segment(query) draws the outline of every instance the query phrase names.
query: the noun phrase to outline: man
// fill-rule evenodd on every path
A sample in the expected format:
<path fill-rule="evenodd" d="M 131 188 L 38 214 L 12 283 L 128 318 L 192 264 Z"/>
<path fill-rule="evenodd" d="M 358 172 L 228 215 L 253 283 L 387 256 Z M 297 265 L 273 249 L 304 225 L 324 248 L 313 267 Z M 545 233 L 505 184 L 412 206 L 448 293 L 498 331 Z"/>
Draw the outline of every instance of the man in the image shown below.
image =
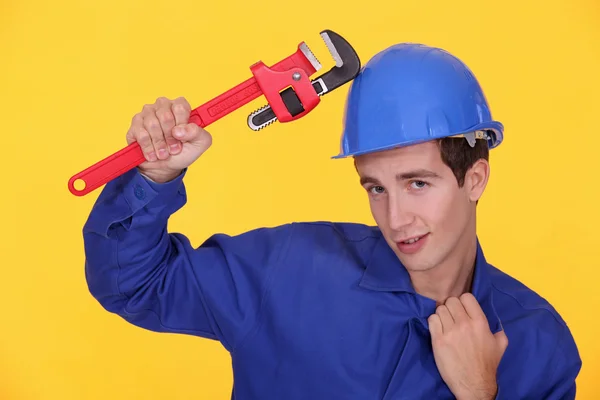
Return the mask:
<path fill-rule="evenodd" d="M 182 333 L 220 341 L 232 356 L 234 379 L 233 398 L 269 400 L 426 399 L 574 399 L 581 362 L 575 342 L 565 322 L 548 302 L 514 279 L 487 263 L 476 234 L 476 207 L 489 179 L 488 149 L 501 144 L 504 125 L 493 120 L 485 96 L 471 71 L 457 58 L 443 50 L 415 44 L 398 44 L 380 52 L 368 62 L 351 86 L 346 107 L 340 157 L 354 157 L 356 170 L 368 196 L 376 226 L 337 222 L 306 222 L 253 230 L 237 236 L 216 234 L 194 249 L 184 234 L 167 232 L 167 219 L 187 202 L 183 181 L 187 168 L 211 146 L 210 133 L 188 122 L 190 106 L 182 97 L 173 101 L 161 98 L 135 115 L 126 142 L 139 141 L 148 161 L 105 186 L 85 226 L 86 275 L 91 293 L 107 310 L 140 327 L 154 331 Z"/>

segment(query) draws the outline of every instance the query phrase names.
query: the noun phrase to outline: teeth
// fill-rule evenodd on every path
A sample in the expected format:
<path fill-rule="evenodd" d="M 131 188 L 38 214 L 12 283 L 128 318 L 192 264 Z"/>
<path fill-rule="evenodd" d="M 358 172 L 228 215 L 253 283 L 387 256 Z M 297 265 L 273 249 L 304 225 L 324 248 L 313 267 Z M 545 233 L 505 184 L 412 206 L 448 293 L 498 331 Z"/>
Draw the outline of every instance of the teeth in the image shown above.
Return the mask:
<path fill-rule="evenodd" d="M 314 54 L 310 49 L 307 44 L 303 42 L 302 44 L 301 42 L 300 48 L 303 53 L 306 57 L 311 63 L 317 72 L 318 71 L 322 68 L 321 64 Z"/>
<path fill-rule="evenodd" d="M 268 105 L 266 105 L 262 107 L 251 113 L 248 117 L 247 121 L 250 128 L 255 131 L 258 131 L 268 126 L 276 121 L 276 118 L 273 118 L 257 126 L 252 121 L 254 116 L 264 111 L 271 107 Z"/>
<path fill-rule="evenodd" d="M 415 238 L 402 242 L 406 244 L 411 244 L 416 242 L 421 238 Z"/>
<path fill-rule="evenodd" d="M 327 32 L 322 32 L 321 35 L 322 39 L 325 43 L 330 53 L 334 59 L 336 64 L 338 68 L 343 66 L 343 61 Z"/>

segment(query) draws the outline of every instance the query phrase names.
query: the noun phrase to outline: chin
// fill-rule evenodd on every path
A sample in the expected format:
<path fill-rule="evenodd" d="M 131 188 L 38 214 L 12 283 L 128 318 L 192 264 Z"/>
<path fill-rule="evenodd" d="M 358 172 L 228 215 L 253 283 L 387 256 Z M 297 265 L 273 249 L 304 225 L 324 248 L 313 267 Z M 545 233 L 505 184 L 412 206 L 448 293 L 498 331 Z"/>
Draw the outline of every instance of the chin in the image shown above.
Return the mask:
<path fill-rule="evenodd" d="M 389 240 L 388 242 L 401 262 L 407 270 L 416 272 L 421 271 L 426 271 L 434 268 L 439 262 L 437 255 L 434 250 L 435 246 L 431 241 L 430 234 L 427 234 L 416 242 L 411 244 L 399 243 Z"/>
<path fill-rule="evenodd" d="M 434 255 L 430 253 L 426 255 L 422 253 L 420 254 L 408 255 L 404 254 L 397 250 L 396 249 L 396 254 L 400 261 L 408 271 L 418 272 L 427 271 L 434 268 L 438 263 L 434 259 Z"/>

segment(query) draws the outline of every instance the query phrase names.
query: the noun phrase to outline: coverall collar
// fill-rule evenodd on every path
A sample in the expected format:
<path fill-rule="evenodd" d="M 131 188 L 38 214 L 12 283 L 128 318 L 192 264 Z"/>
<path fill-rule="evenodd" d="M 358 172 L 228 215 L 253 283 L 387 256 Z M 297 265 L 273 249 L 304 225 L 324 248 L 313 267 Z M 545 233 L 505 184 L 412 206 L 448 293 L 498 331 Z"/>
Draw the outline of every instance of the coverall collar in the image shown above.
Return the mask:
<path fill-rule="evenodd" d="M 411 294 L 417 298 L 416 304 L 419 316 L 425 318 L 435 312 L 435 301 L 418 294 L 412 285 L 407 270 L 381 235 L 371 257 L 367 262 L 366 268 L 360 283 L 360 287 L 374 291 L 391 292 L 402 292 Z M 479 240 L 477 240 L 477 249 L 472 289 L 472 293 L 482 308 L 489 322 L 490 328 L 494 333 L 502 329 L 501 323 L 494 306 L 491 277 L 490 275 L 492 266 L 487 263 Z"/>

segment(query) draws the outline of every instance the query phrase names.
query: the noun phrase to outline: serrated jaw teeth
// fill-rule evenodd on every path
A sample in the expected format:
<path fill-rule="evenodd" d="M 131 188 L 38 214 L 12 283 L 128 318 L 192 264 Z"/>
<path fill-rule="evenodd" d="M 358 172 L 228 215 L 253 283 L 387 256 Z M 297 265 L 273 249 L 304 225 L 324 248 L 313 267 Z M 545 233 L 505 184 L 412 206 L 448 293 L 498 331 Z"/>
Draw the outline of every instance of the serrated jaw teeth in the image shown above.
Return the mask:
<path fill-rule="evenodd" d="M 319 71 L 322 67 L 321 63 L 318 60 L 314 54 L 310 49 L 307 44 L 303 42 L 302 44 L 301 42 L 300 48 L 305 57 L 310 61 L 313 67 L 317 71 Z"/>
<path fill-rule="evenodd" d="M 254 124 L 253 120 L 256 115 L 257 115 L 266 109 L 271 107 L 268 105 L 266 105 L 262 107 L 251 113 L 248 117 L 247 123 L 250 128 L 255 131 L 258 131 L 275 122 L 276 118 L 273 118 L 259 125 Z"/>
<path fill-rule="evenodd" d="M 343 65 L 343 61 L 332 41 L 327 32 L 323 32 L 322 31 L 321 36 L 334 60 L 335 60 L 336 67 L 342 67 Z"/>

